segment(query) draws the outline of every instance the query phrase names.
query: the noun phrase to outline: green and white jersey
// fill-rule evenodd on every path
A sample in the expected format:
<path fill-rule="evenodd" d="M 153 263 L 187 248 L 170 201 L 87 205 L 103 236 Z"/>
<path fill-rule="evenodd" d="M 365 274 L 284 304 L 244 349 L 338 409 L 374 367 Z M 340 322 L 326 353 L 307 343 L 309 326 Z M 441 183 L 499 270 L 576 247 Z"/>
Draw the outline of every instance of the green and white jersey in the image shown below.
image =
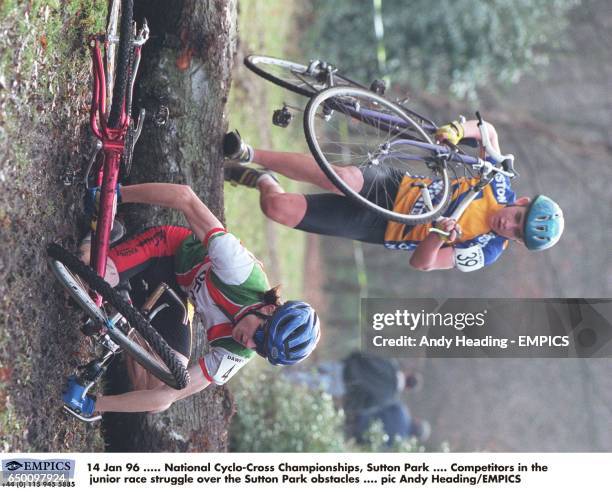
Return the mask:
<path fill-rule="evenodd" d="M 264 305 L 262 296 L 270 287 L 260 262 L 241 244 L 238 238 L 222 229 L 210 230 L 203 243 L 193 234 L 183 241 L 175 256 L 175 270 L 178 283 L 190 297 L 207 332 L 210 350 L 199 362 L 206 378 L 213 383 L 219 385 L 223 384 L 251 359 L 255 351 L 247 348 L 232 339 L 232 328 L 245 312 Z"/>

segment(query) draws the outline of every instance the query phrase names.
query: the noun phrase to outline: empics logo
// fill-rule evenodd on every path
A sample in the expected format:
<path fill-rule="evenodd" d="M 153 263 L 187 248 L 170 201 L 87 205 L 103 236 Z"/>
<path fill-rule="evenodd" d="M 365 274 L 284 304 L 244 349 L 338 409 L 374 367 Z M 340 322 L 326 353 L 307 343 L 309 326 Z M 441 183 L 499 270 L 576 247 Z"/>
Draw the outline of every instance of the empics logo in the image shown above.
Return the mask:
<path fill-rule="evenodd" d="M 3 468 L 10 471 L 14 471 L 19 469 L 23 467 L 22 463 L 15 461 L 10 461 L 6 463 L 5 463 Z"/>
<path fill-rule="evenodd" d="M 62 459 L 51 459 L 43 460 L 27 458 L 19 458 L 11 460 L 2 460 L 2 484 L 11 476 L 19 474 L 42 476 L 48 474 L 65 479 L 73 479 L 74 475 L 75 461 Z"/>

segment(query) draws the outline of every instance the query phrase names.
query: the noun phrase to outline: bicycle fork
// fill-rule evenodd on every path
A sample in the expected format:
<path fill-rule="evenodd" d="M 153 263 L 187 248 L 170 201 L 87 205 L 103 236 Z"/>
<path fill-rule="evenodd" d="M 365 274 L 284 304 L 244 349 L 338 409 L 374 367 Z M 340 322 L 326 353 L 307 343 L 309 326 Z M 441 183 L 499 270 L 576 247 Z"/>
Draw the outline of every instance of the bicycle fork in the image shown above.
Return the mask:
<path fill-rule="evenodd" d="M 91 320 L 81 330 L 87 335 L 94 336 L 97 342 L 105 349 L 103 354 L 87 363 L 78 367 L 77 379 L 81 382 L 84 388 L 82 398 L 86 395 L 105 373 L 114 357 L 121 352 L 121 347 L 114 342 L 107 333 L 101 333 L 97 330 L 89 330 L 87 326 Z M 150 323 L 163 309 L 169 307 L 169 303 L 164 303 L 154 309 L 153 308 L 163 294 L 167 293 L 172 301 L 179 305 L 182 311 L 182 324 L 188 324 L 188 310 L 185 304 L 177 293 L 165 283 L 161 283 L 143 304 L 141 311 Z M 90 423 L 100 420 L 103 416 L 85 417 L 77 413 L 64 404 L 63 409 L 69 414 L 82 421 Z M 122 323 L 129 328 L 126 333 L 129 337 L 133 329 L 127 323 L 121 314 L 117 313 L 107 322 L 114 326 Z M 128 295 L 126 290 L 125 295 Z"/>

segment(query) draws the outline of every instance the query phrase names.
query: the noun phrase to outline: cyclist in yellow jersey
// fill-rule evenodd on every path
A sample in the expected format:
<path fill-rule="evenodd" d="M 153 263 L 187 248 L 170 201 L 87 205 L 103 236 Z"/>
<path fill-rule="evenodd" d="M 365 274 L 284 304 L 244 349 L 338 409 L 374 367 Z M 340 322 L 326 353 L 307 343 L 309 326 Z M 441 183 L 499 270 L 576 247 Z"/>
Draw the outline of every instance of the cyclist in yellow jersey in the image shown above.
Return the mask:
<path fill-rule="evenodd" d="M 434 225 L 430 223 L 413 226 L 388 221 L 377 214 L 360 206 L 345 196 L 327 179 L 312 156 L 255 149 L 245 144 L 237 132 L 230 132 L 224 138 L 224 152 L 227 158 L 238 163 L 225 166 L 225 178 L 231 182 L 257 188 L 260 193 L 260 204 L 265 215 L 277 222 L 300 230 L 384 245 L 388 248 L 411 251 L 410 266 L 423 271 L 456 268 L 467 273 L 489 265 L 498 259 L 510 240 L 524 243 L 530 251 L 546 249 L 556 244 L 562 234 L 564 221 L 560 207 L 550 198 L 538 194 L 534 199 L 523 197 L 517 199 L 508 178 L 498 175 L 480 192 L 458 221 L 446 218 L 439 219 L 434 226 L 450 233 L 448 238 L 428 230 Z M 424 206 L 416 188 L 412 186 L 414 178 L 396 169 L 379 166 L 346 166 L 334 168 L 336 172 L 347 185 L 380 206 L 394 211 L 415 213 L 416 208 Z M 476 119 L 462 123 L 453 122 L 439 128 L 436 133 L 437 140 L 456 144 L 464 138 L 481 139 Z M 250 162 L 254 162 L 294 180 L 311 183 L 333 193 L 313 194 L 286 193 L 272 174 L 266 170 L 260 171 L 244 166 Z M 476 179 L 461 178 L 452 181 L 452 200 L 445 215 L 450 215 Z M 492 147 L 499 152 L 497 132 L 491 123 L 486 123 Z M 435 200 L 436 182 L 427 185 Z"/>

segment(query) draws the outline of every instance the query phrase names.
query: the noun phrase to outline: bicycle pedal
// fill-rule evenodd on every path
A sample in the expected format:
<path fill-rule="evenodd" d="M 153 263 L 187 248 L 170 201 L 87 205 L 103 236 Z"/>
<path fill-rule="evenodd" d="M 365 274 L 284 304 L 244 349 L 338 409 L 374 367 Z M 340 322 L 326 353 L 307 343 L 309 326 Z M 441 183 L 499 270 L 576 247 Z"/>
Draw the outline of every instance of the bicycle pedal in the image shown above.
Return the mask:
<path fill-rule="evenodd" d="M 154 124 L 158 127 L 162 127 L 166 125 L 169 119 L 169 108 L 164 105 L 160 105 L 157 111 L 152 117 Z"/>
<path fill-rule="evenodd" d="M 379 95 L 383 95 L 387 87 L 387 86 L 386 82 L 382 79 L 376 79 L 371 83 L 370 87 L 370 91 L 371 91 Z"/>
<path fill-rule="evenodd" d="M 293 118 L 293 116 L 285 104 L 282 108 L 274 111 L 272 121 L 274 125 L 283 128 L 287 128 L 291 122 Z"/>
<path fill-rule="evenodd" d="M 77 412 L 70 408 L 66 405 L 63 405 L 62 408 L 65 412 L 76 418 L 81 421 L 85 422 L 90 423 L 98 421 L 102 419 L 102 415 L 98 415 L 91 417 L 86 417 Z"/>

